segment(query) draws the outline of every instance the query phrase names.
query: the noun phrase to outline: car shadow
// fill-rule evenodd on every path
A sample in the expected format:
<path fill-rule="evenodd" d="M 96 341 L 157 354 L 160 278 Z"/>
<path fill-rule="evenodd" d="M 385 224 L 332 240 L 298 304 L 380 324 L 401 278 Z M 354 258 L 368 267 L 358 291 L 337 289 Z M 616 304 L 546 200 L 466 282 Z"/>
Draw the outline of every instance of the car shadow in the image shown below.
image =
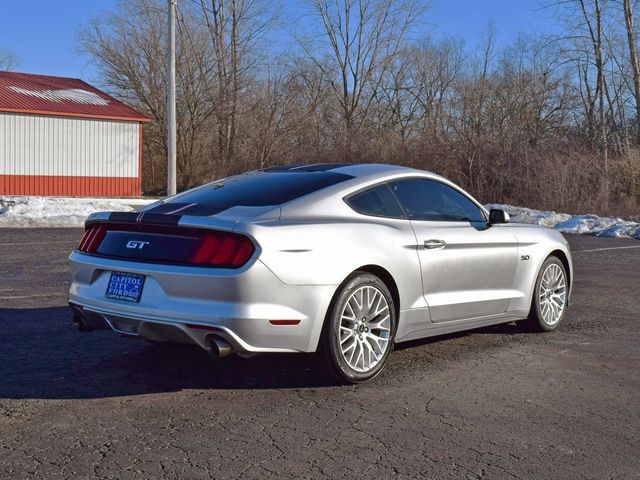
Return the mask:
<path fill-rule="evenodd" d="M 205 352 L 195 346 L 175 344 L 152 344 L 139 339 L 125 338 L 110 331 L 78 332 L 72 324 L 70 310 L 66 307 L 18 309 L 0 308 L 0 399 L 84 399 L 125 396 L 177 391 L 187 389 L 272 389 L 329 387 L 339 385 L 326 371 L 317 355 L 285 354 L 273 354 L 244 358 L 233 355 L 220 359 L 213 359 Z M 514 324 L 503 324 L 469 331 L 415 340 L 399 344 L 394 348 L 399 351 L 474 334 L 509 335 L 522 333 Z"/>
<path fill-rule="evenodd" d="M 151 344 L 143 340 L 121 337 L 110 331 L 80 332 L 72 326 L 70 310 L 66 307 L 26 309 L 0 309 L 0 398 L 23 399 L 69 399 L 113 397 L 175 391 L 186 389 L 268 389 L 326 387 L 338 384 L 326 374 L 315 355 L 285 354 L 271 354 L 244 359 L 234 355 L 214 360 L 205 352 L 195 346 L 172 344 Z"/>

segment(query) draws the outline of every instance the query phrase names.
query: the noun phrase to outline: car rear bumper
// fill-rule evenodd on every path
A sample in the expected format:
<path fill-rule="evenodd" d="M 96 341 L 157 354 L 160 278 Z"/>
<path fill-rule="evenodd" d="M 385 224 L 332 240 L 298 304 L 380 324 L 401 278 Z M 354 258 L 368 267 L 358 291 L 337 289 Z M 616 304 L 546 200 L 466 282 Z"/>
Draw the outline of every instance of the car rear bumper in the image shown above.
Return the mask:
<path fill-rule="evenodd" d="M 141 337 L 154 341 L 174 341 L 194 344 L 208 350 L 212 336 L 223 338 L 239 353 L 278 352 L 310 352 L 316 349 L 326 312 L 337 285 L 291 285 L 283 283 L 259 260 L 241 269 L 231 270 L 140 263 L 96 257 L 75 252 L 70 257 L 72 280 L 68 301 L 76 314 L 82 314 L 92 328 L 109 328 L 124 335 Z M 104 298 L 111 271 L 129 272 L 145 275 L 146 279 L 140 302 L 136 303 Z M 273 325 L 269 320 L 300 320 L 297 325 Z"/>

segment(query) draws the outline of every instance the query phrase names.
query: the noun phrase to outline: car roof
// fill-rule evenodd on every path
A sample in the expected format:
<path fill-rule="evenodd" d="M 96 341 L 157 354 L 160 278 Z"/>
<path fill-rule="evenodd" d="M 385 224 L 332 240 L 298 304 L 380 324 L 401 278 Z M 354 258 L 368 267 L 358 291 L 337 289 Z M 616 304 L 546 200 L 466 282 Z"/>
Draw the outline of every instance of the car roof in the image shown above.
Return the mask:
<path fill-rule="evenodd" d="M 329 171 L 343 174 L 358 178 L 379 174 L 406 173 L 413 172 L 426 173 L 424 171 L 398 165 L 378 163 L 362 163 L 358 164 L 352 163 L 316 163 L 314 164 L 293 164 L 269 167 L 261 170 L 267 172 L 314 172 Z"/>
<path fill-rule="evenodd" d="M 428 171 L 395 165 L 371 163 L 367 164 L 342 164 L 320 163 L 322 164 L 298 165 L 289 165 L 278 167 L 279 171 L 325 172 L 350 176 L 350 180 L 339 182 L 297 198 L 280 206 L 286 209 L 289 217 L 313 214 L 323 215 L 327 212 L 333 212 L 338 211 L 339 207 L 345 207 L 344 196 L 379 183 L 413 177 L 430 179 L 442 182 L 459 191 L 469 198 L 480 208 L 485 209 L 481 204 L 459 186 L 440 175 Z"/>
<path fill-rule="evenodd" d="M 275 166 L 248 172 L 216 181 L 179 194 L 145 208 L 145 213 L 173 213 L 179 205 L 181 215 L 202 216 L 228 216 L 237 220 L 240 216 L 246 220 L 262 217 L 269 220 L 277 210 L 278 218 L 285 206 L 289 215 L 303 216 L 311 214 L 324 215 L 328 212 L 339 212 L 342 207 L 345 213 L 354 213 L 343 201 L 345 195 L 378 182 L 415 176 L 437 179 L 450 183 L 441 176 L 426 171 L 397 165 L 379 164 L 316 163 Z"/>

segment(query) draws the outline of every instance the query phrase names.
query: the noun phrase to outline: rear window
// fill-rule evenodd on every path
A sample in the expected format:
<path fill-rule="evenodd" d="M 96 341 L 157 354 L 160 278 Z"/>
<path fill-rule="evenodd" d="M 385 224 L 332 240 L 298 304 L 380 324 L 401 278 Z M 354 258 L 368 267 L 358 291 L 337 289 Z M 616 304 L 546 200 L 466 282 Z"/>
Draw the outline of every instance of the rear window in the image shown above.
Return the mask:
<path fill-rule="evenodd" d="M 264 206 L 279 205 L 327 187 L 352 178 L 352 176 L 328 171 L 316 172 L 281 172 L 277 171 L 267 172 L 262 171 L 244 174 L 208 184 L 170 199 L 167 203 L 192 204 L 206 205 L 229 208 L 236 206 Z"/>

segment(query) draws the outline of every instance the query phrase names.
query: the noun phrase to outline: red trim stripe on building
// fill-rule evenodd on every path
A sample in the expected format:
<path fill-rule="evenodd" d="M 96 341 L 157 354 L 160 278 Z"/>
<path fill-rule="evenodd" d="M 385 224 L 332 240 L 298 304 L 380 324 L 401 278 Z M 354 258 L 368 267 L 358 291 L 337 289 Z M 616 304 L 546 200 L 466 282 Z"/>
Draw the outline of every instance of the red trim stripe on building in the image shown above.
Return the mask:
<path fill-rule="evenodd" d="M 141 179 L 134 177 L 91 177 L 67 176 L 20 175 L 0 175 L 0 195 L 27 195 L 50 196 L 85 196 L 108 197 L 139 197 L 141 190 Z"/>

